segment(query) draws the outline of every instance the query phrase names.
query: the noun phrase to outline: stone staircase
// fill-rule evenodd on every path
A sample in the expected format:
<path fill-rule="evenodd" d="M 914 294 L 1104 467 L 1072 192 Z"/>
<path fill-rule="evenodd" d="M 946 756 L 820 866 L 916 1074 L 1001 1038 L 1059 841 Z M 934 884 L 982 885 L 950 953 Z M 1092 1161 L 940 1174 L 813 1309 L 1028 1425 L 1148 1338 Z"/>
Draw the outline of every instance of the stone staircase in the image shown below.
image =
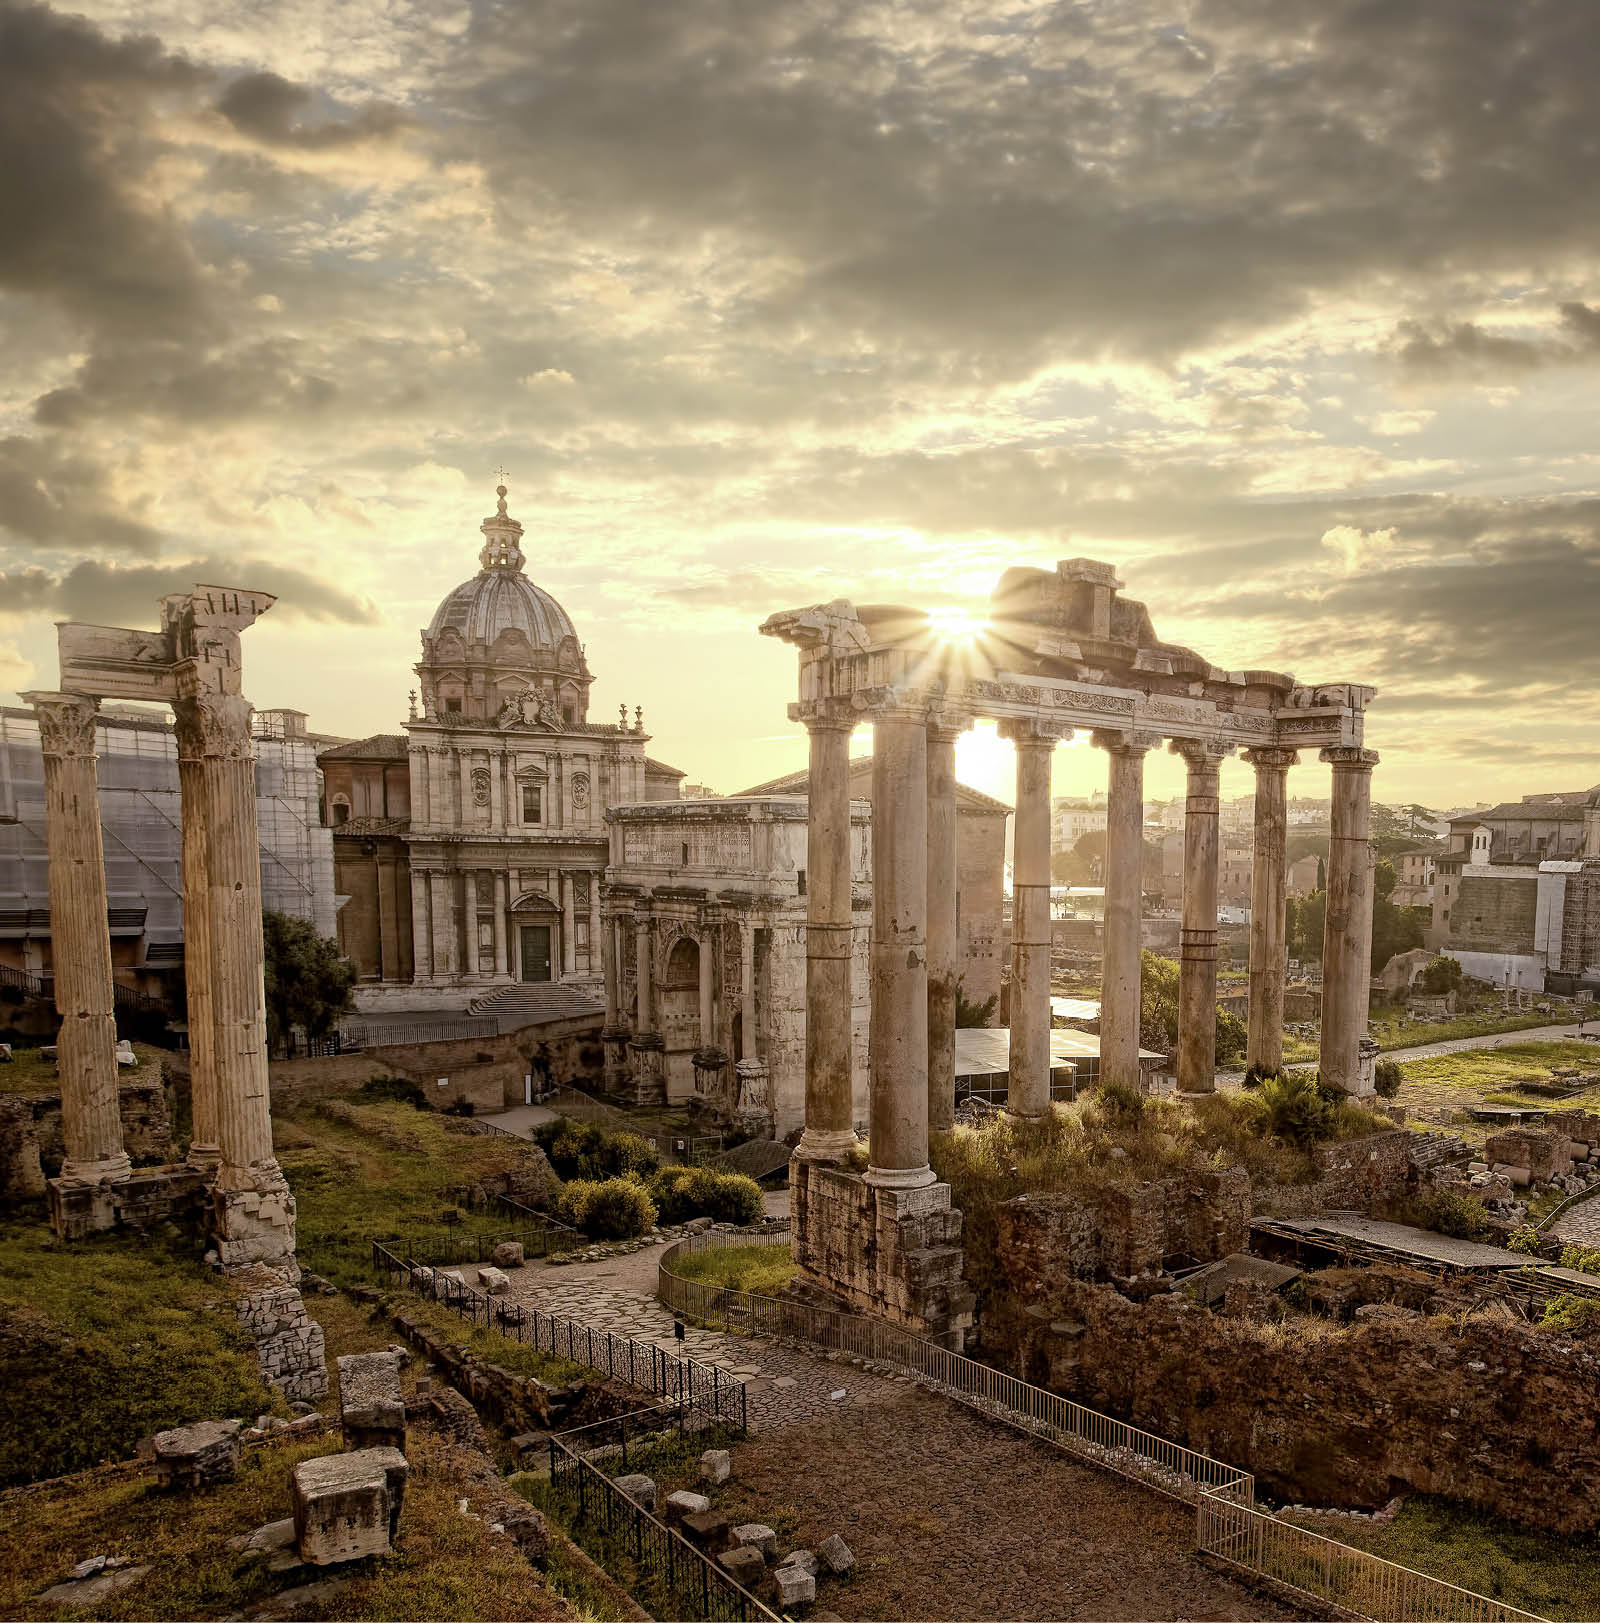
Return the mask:
<path fill-rule="evenodd" d="M 468 1014 L 496 1018 L 502 1033 L 540 1024 L 604 1015 L 604 1000 L 587 987 L 569 982 L 528 982 L 495 989 L 473 999 L 468 1006 Z"/>

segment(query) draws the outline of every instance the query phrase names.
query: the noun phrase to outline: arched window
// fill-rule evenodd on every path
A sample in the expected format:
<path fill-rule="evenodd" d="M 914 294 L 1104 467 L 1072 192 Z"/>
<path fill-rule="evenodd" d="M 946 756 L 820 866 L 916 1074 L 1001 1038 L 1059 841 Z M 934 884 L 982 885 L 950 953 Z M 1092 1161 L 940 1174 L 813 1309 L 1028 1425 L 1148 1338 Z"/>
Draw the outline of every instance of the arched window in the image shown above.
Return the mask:
<path fill-rule="evenodd" d="M 330 826 L 338 827 L 348 822 L 351 814 L 351 804 L 347 797 L 341 793 L 335 795 L 330 804 Z"/>

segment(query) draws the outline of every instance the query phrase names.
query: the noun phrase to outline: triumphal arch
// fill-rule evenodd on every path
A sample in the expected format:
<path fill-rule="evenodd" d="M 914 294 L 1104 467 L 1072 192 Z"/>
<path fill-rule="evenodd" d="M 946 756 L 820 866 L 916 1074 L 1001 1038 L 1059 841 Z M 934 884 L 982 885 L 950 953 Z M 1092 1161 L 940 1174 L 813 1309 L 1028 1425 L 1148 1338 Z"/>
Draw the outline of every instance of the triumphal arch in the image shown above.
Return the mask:
<path fill-rule="evenodd" d="M 1325 938 L 1321 1070 L 1324 1081 L 1355 1096 L 1373 1089 L 1366 1036 L 1373 874 L 1368 825 L 1373 752 L 1363 748 L 1364 711 L 1375 690 L 1350 683 L 1304 685 L 1276 670 L 1221 670 L 1193 650 L 1159 640 L 1144 604 L 1126 598 L 1111 564 L 1072 558 L 1052 571 L 1011 568 L 998 581 L 984 626 L 954 638 L 918 609 L 834 602 L 772 615 L 760 629 L 799 648 L 799 698 L 789 713 L 808 727 L 810 756 L 805 1127 L 791 1167 L 794 1247 L 802 1278 L 850 1304 L 959 1344 L 973 1297 L 961 1280 L 960 1217 L 929 1165 L 929 1134 L 952 1120 L 955 1008 L 955 739 L 979 719 L 993 719 L 1016 747 L 1009 1108 L 1029 1116 L 1048 1109 L 1050 1053 L 1050 767 L 1055 744 L 1084 729 L 1109 758 L 1105 931 L 1100 1039 L 1102 1080 L 1138 1087 L 1144 762 L 1164 741 L 1187 765 L 1177 1082 L 1181 1093 L 1214 1089 L 1219 761 L 1238 750 L 1256 771 L 1248 1063 L 1273 1071 L 1281 1064 L 1285 959 L 1287 775 L 1303 749 L 1317 748 L 1333 779 Z M 863 723 L 874 727 L 869 1167 L 859 1176 L 842 1165 L 854 1148 L 850 1083 L 849 737 Z"/>

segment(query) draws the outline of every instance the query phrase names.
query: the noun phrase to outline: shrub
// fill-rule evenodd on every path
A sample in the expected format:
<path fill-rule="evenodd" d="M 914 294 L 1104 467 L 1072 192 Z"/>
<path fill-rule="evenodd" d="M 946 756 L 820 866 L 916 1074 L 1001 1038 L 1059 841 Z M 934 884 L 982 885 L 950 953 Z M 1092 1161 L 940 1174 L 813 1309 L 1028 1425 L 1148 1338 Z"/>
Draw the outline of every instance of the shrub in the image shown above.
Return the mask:
<path fill-rule="evenodd" d="M 1574 1331 L 1600 1327 L 1600 1301 L 1565 1292 L 1553 1297 L 1547 1302 L 1541 1324 L 1547 1328 Z"/>
<path fill-rule="evenodd" d="M 1409 1216 L 1415 1225 L 1455 1238 L 1474 1240 L 1484 1237 L 1490 1230 L 1489 1221 L 1481 1203 L 1473 1197 L 1454 1190 L 1432 1190 L 1417 1197 L 1410 1203 Z"/>
<path fill-rule="evenodd" d="M 545 1152 L 553 1170 L 564 1179 L 602 1180 L 631 1173 L 647 1177 L 655 1173 L 660 1165 L 659 1155 L 645 1139 L 630 1132 L 609 1132 L 596 1126 L 561 1117 L 535 1128 L 533 1138 Z"/>
<path fill-rule="evenodd" d="M 1254 1063 L 1245 1072 L 1242 1081 L 1242 1086 L 1247 1089 L 1253 1089 L 1265 1082 L 1281 1074 L 1278 1070 L 1266 1068 L 1258 1063 Z"/>
<path fill-rule="evenodd" d="M 1522 1224 L 1512 1231 L 1507 1240 L 1507 1249 L 1517 1254 L 1533 1256 L 1538 1255 L 1540 1235 L 1537 1229 L 1532 1224 Z"/>
<path fill-rule="evenodd" d="M 747 1226 L 759 1221 L 765 1209 L 760 1185 L 745 1175 L 720 1172 L 708 1167 L 669 1167 L 660 1171 L 650 1183 L 650 1193 L 663 1223 L 680 1223 L 703 1215 L 715 1221 Z"/>
<path fill-rule="evenodd" d="M 1400 1064 L 1392 1060 L 1384 1059 L 1377 1062 L 1374 1076 L 1376 1091 L 1382 1098 L 1389 1099 L 1397 1098 L 1403 1079 L 1403 1073 Z"/>
<path fill-rule="evenodd" d="M 1145 1096 L 1128 1084 L 1108 1081 L 1100 1084 L 1093 1097 L 1102 1119 L 1113 1129 L 1136 1129 L 1143 1119 L 1146 1102 Z"/>
<path fill-rule="evenodd" d="M 1437 956 L 1425 967 L 1419 979 L 1422 991 L 1427 995 L 1440 996 L 1460 989 L 1463 971 L 1459 960 L 1446 956 Z"/>
<path fill-rule="evenodd" d="M 1243 1056 L 1246 1050 L 1248 1033 L 1245 1021 L 1218 1005 L 1216 1010 L 1215 1063 L 1220 1069 L 1230 1066 Z"/>
<path fill-rule="evenodd" d="M 432 1104 L 423 1088 L 406 1077 L 373 1077 L 351 1096 L 354 1101 L 362 1103 L 401 1102 L 419 1110 L 432 1110 Z"/>
<path fill-rule="evenodd" d="M 1585 1273 L 1600 1275 L 1600 1248 L 1571 1244 L 1563 1247 L 1560 1258 L 1560 1266 Z"/>
<path fill-rule="evenodd" d="M 467 1117 L 473 1116 L 475 1112 L 475 1107 L 472 1101 L 464 1096 L 459 1096 L 444 1107 L 443 1114 L 454 1116 Z"/>
<path fill-rule="evenodd" d="M 1286 1143 L 1302 1148 L 1313 1142 L 1332 1136 L 1334 1105 L 1311 1072 L 1286 1072 L 1262 1081 L 1248 1101 L 1253 1114 L 1253 1126 L 1262 1136 L 1275 1137 Z"/>
<path fill-rule="evenodd" d="M 645 1186 L 633 1177 L 617 1177 L 601 1181 L 575 1179 L 563 1185 L 556 1203 L 556 1214 L 559 1219 L 595 1239 L 627 1239 L 643 1235 L 656 1225 L 656 1209 Z"/>

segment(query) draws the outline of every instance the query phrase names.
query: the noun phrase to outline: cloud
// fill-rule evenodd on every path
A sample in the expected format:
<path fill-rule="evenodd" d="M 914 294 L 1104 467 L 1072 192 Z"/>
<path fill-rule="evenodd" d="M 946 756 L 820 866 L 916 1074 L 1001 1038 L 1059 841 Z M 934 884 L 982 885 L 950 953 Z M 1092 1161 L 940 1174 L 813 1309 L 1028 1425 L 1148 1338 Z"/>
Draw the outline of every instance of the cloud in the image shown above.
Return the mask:
<path fill-rule="evenodd" d="M 278 598 L 273 614 L 313 621 L 368 625 L 381 619 L 374 605 L 299 569 L 249 557 L 205 556 L 153 565 L 120 566 L 92 561 L 80 562 L 59 575 L 35 567 L 0 577 L 0 614 L 23 615 L 46 612 L 62 618 L 100 624 L 152 625 L 157 622 L 159 598 L 168 593 L 190 591 L 197 582 L 241 585 L 272 593 Z"/>
<path fill-rule="evenodd" d="M 156 528 L 129 516 L 112 490 L 104 469 L 69 447 L 19 436 L 0 439 L 0 533 L 30 548 L 54 551 L 87 543 L 124 554 L 151 555 L 159 550 L 162 536 Z"/>
<path fill-rule="evenodd" d="M 1514 374 L 1549 366 L 1579 364 L 1600 358 L 1600 311 L 1577 301 L 1561 304 L 1559 329 L 1528 338 L 1497 334 L 1474 322 L 1434 323 L 1406 319 L 1397 326 L 1391 348 L 1401 368 L 1423 378 L 1444 378 L 1467 372 L 1484 376 Z"/>
<path fill-rule="evenodd" d="M 312 92 L 270 71 L 243 74 L 231 82 L 216 104 L 217 110 L 237 131 L 263 143 L 316 150 L 386 139 L 410 122 L 401 109 L 387 104 L 373 102 L 349 120 L 329 119 L 317 124 L 301 123 L 301 116 L 314 104 Z"/>

